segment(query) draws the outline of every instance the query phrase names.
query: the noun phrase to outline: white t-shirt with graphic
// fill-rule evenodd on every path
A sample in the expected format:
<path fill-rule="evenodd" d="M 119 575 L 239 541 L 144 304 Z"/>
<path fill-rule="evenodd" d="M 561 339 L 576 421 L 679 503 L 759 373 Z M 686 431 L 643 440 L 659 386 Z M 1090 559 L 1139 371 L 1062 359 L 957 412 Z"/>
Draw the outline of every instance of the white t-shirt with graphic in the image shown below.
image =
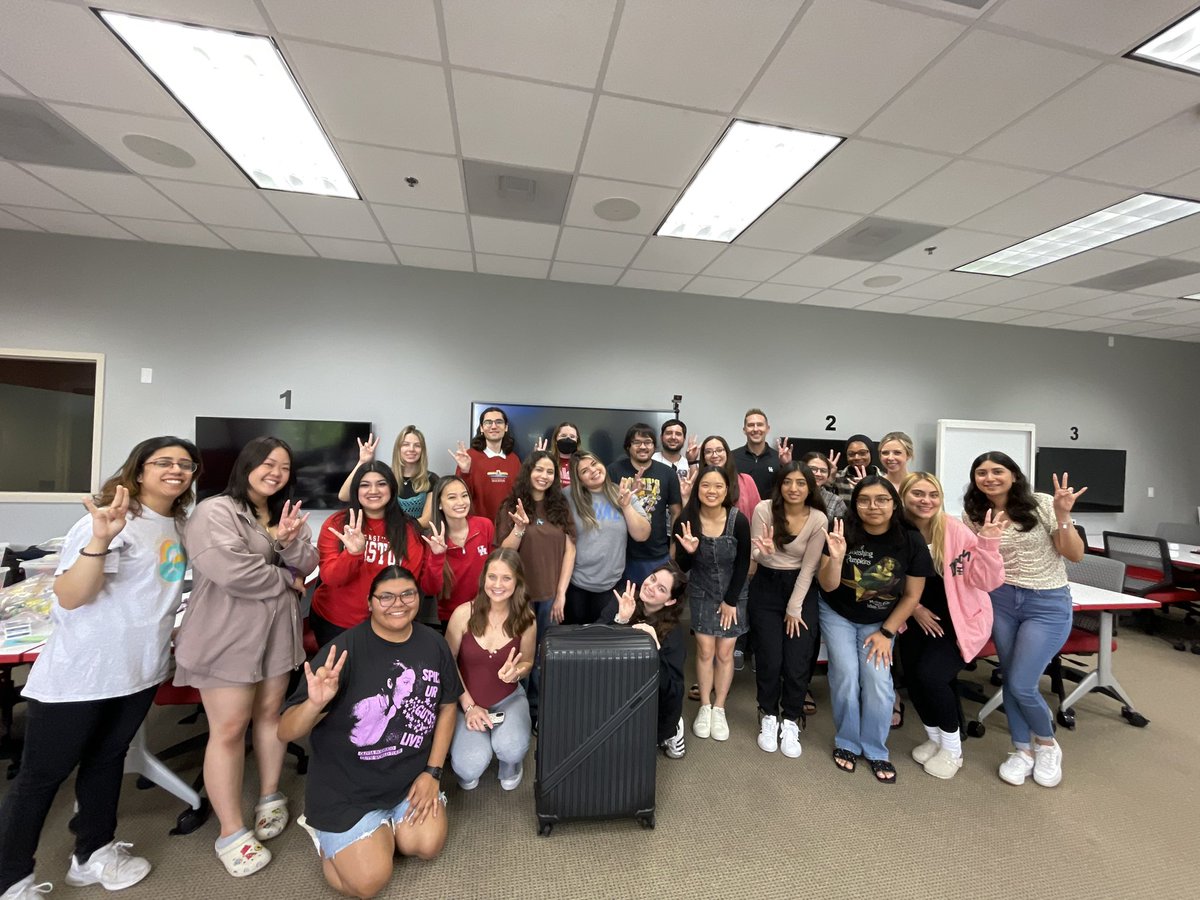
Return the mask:
<path fill-rule="evenodd" d="M 23 694 L 43 702 L 75 702 L 127 696 L 162 682 L 168 674 L 170 635 L 180 603 L 187 562 L 174 517 L 164 517 L 144 507 L 139 516 L 129 515 L 125 526 L 112 543 L 104 562 L 105 580 L 95 599 L 73 610 L 63 609 L 57 602 L 51 607 L 52 633 L 32 669 Z M 67 534 L 56 575 L 69 570 L 93 534 L 91 515 L 84 515 Z"/>

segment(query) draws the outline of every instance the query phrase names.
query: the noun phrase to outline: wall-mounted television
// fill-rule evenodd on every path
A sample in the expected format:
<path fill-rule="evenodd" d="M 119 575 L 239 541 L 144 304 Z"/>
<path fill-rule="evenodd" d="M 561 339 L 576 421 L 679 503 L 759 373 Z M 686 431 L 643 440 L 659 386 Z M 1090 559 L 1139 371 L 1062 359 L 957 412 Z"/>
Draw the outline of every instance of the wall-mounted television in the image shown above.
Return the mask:
<path fill-rule="evenodd" d="M 286 441 L 293 450 L 294 497 L 310 509 L 321 510 L 338 509 L 345 505 L 336 499 L 339 488 L 358 460 L 357 438 L 365 439 L 374 429 L 371 422 L 355 422 L 216 417 L 197 417 L 195 434 L 202 461 L 202 472 L 197 487 L 198 500 L 225 490 L 236 457 L 246 443 L 259 436 L 274 436 Z"/>
<path fill-rule="evenodd" d="M 1088 487 L 1087 491 L 1075 503 L 1074 512 L 1124 512 L 1126 450 L 1038 447 L 1037 456 L 1035 490 L 1053 495 L 1054 489 L 1052 476 L 1068 473 L 1071 488 Z"/>

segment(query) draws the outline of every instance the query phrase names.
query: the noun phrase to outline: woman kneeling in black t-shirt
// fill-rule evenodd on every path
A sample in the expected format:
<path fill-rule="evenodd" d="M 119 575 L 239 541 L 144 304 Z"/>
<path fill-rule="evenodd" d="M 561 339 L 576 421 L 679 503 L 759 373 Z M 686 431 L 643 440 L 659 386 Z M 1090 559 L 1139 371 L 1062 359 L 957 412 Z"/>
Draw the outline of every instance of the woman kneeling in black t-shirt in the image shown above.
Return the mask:
<path fill-rule="evenodd" d="M 462 693 L 456 664 L 442 636 L 414 620 L 421 598 L 412 573 L 397 565 L 382 570 L 373 581 L 367 601 L 371 618 L 341 635 L 315 657 L 325 662 L 314 673 L 305 662 L 305 679 L 287 701 L 278 730 L 280 741 L 296 740 L 311 732 L 312 758 L 306 789 L 305 817 L 321 857 L 326 881 L 340 893 L 363 898 L 375 896 L 391 878 L 394 852 L 430 860 L 439 854 L 446 840 L 445 795 L 440 793 L 441 770 L 454 732 L 456 699 Z"/>

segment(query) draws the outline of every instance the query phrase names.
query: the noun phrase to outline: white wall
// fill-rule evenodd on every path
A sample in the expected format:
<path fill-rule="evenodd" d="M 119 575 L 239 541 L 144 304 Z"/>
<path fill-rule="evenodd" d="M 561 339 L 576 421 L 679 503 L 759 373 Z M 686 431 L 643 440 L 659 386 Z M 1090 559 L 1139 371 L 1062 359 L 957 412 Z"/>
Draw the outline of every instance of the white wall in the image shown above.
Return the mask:
<path fill-rule="evenodd" d="M 435 468 L 444 472 L 451 461 L 443 448 L 464 437 L 471 400 L 663 409 L 675 392 L 684 395 L 682 416 L 694 433 L 720 432 L 739 444 L 742 414 L 749 405 L 767 409 L 775 435 L 821 436 L 828 414 L 838 417 L 835 438 L 905 429 L 917 439 L 917 466 L 933 468 L 937 418 L 1034 422 L 1042 445 L 1069 446 L 1068 428 L 1079 427 L 1078 446 L 1128 450 L 1126 514 L 1078 517 L 1088 528 L 1112 527 L 1151 532 L 1160 521 L 1192 521 L 1200 498 L 1200 473 L 1192 456 L 1200 436 L 1191 387 L 1200 382 L 1200 348 L 1196 344 L 1118 337 L 1112 349 L 1103 335 L 1006 326 L 292 257 L 0 231 L 0 333 L 6 346 L 107 353 L 102 469 L 109 474 L 138 440 L 160 432 L 192 437 L 197 414 L 374 420 L 387 445 L 409 421 L 426 431 Z M 0 541 L 31 542 L 62 533 L 82 510 L 74 505 L 0 504 Z M 293 390 L 292 412 L 285 414 L 279 393 Z M 153 367 L 153 384 L 139 384 L 140 367 Z"/>

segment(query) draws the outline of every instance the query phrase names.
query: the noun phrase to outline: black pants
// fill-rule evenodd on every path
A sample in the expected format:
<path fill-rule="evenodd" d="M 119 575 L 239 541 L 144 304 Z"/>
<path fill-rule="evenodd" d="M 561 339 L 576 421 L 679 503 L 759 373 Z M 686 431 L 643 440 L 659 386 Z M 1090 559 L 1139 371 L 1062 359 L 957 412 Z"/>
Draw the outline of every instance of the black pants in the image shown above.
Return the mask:
<path fill-rule="evenodd" d="M 310 610 L 308 621 L 309 626 L 313 632 L 318 648 L 324 647 L 347 630 L 328 621 L 314 610 Z"/>
<path fill-rule="evenodd" d="M 566 593 L 564 611 L 564 624 L 591 624 L 595 622 L 609 602 L 613 599 L 613 588 L 599 591 L 592 591 L 581 588 L 571 582 Z"/>
<path fill-rule="evenodd" d="M 949 732 L 957 732 L 959 728 L 958 703 L 955 681 L 965 665 L 958 647 L 948 616 L 942 616 L 941 623 L 946 632 L 940 637 L 932 637 L 926 634 L 912 618 L 908 621 L 906 630 L 897 637 L 897 652 L 906 675 L 908 695 L 923 724 Z"/>
<path fill-rule="evenodd" d="M 60 786 L 78 766 L 75 791 L 79 809 L 70 826 L 76 836 L 75 857 L 82 862 L 114 839 L 125 757 L 130 743 L 145 718 L 157 689 L 156 685 L 133 695 L 92 701 L 56 703 L 28 700 L 25 741 L 20 772 L 0 807 L 0 893 L 33 872 L 39 835 Z"/>
<path fill-rule="evenodd" d="M 657 739 L 660 744 L 675 735 L 682 713 L 684 698 L 684 684 L 668 667 L 664 665 L 660 667 L 660 677 L 658 691 L 658 722 Z"/>
<path fill-rule="evenodd" d="M 749 587 L 749 618 L 755 646 L 757 697 L 758 705 L 766 715 L 776 715 L 780 710 L 784 719 L 799 721 L 803 718 L 803 702 L 808 689 L 812 666 L 817 646 L 813 631 L 802 628 L 798 636 L 790 637 L 786 634 L 785 619 L 787 604 L 800 571 L 796 570 L 777 570 L 760 566 Z M 818 617 L 816 587 L 810 589 L 804 601 L 802 617 L 812 629 Z"/>

